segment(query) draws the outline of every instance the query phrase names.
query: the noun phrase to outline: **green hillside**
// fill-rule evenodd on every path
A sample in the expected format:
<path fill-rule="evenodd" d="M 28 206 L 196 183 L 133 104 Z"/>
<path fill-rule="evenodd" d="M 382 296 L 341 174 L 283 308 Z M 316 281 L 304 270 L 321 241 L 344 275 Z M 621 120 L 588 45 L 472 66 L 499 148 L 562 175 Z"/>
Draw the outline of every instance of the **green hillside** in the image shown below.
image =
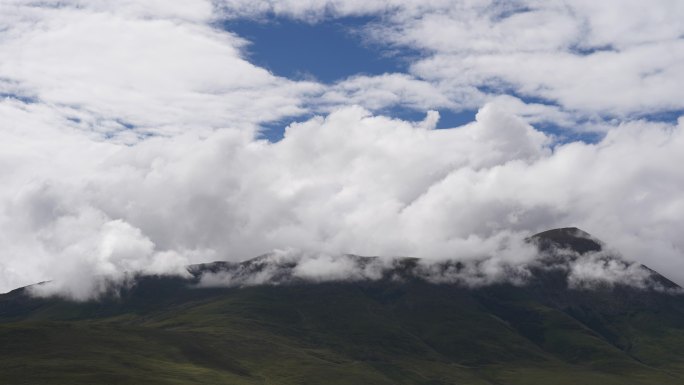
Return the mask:
<path fill-rule="evenodd" d="M 473 290 L 453 285 L 435 285 L 420 280 L 308 283 L 230 288 L 195 288 L 185 279 L 165 277 L 140 277 L 136 285 L 117 296 L 86 303 L 28 297 L 24 288 L 0 296 L 0 384 L 467 384 L 684 384 L 684 299 L 678 295 L 623 287 L 571 291 L 550 276 L 541 277 L 526 286 L 498 285 Z"/>

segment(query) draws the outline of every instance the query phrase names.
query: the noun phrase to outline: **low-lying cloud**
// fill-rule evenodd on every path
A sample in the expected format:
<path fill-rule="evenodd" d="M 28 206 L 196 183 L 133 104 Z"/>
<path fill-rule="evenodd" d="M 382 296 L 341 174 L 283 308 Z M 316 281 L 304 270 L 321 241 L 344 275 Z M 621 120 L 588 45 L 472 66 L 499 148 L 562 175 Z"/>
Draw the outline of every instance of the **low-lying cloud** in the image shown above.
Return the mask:
<path fill-rule="evenodd" d="M 566 287 L 577 290 L 593 290 L 618 286 L 625 286 L 671 293 L 680 292 L 638 262 L 625 260 L 616 250 L 595 251 L 583 253 L 555 247 L 540 252 L 534 242 L 522 241 L 517 249 L 511 244 L 499 250 L 499 254 L 466 259 L 420 259 L 401 257 L 366 257 L 346 254 L 336 255 L 308 252 L 293 249 L 279 250 L 239 264 L 203 265 L 194 265 L 190 270 L 197 280 L 196 286 L 201 288 L 214 287 L 245 287 L 267 285 L 271 286 L 328 282 L 358 282 L 389 281 L 401 283 L 411 280 L 419 280 L 435 284 L 445 284 L 474 289 L 497 284 L 528 285 L 547 273 L 562 272 L 553 279 L 565 280 Z"/>
<path fill-rule="evenodd" d="M 269 250 L 294 248 L 332 255 L 352 254 L 462 260 L 493 256 L 512 262 L 526 253 L 513 252 L 521 240 L 535 232 L 574 223 L 627 255 L 681 282 L 683 214 L 681 193 L 684 180 L 677 165 L 684 161 L 683 126 L 637 122 L 624 125 L 597 144 L 573 143 L 554 145 L 552 138 L 493 104 L 482 107 L 475 122 L 459 128 L 435 131 L 432 118 L 422 122 L 410 122 L 373 115 L 359 107 L 343 108 L 331 114 L 288 126 L 284 140 L 274 143 L 254 139 L 238 130 L 220 130 L 205 138 L 192 135 L 153 138 L 133 146 L 90 141 L 77 131 L 28 126 L 2 132 L 3 142 L 26 143 L 26 149 L 43 155 L 24 159 L 21 174 L 9 168 L 2 170 L 8 183 L 1 194 L 3 267 L 4 290 L 54 278 L 53 290 L 79 299 L 98 294 L 96 275 L 116 279 L 134 271 L 178 274 L 186 264 L 218 260 L 242 261 Z M 346 269 L 330 261 L 320 260 L 299 267 L 304 276 L 310 267 L 329 267 L 331 277 Z M 499 264 L 480 266 L 485 280 L 500 273 Z M 40 132 L 58 136 L 60 141 L 22 140 L 37 137 Z M 21 159 L 23 152 L 4 156 L 9 160 Z M 74 152 L 67 143 L 76 143 L 84 151 Z M 577 268 L 580 276 L 588 269 Z"/>

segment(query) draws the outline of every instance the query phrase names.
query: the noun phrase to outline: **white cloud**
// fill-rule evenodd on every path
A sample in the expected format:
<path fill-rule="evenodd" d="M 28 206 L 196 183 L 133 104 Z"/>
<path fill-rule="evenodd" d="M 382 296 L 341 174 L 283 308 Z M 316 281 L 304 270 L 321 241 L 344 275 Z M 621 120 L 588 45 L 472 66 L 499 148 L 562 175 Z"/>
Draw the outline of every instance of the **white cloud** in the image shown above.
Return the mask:
<path fill-rule="evenodd" d="M 343 282 L 376 281 L 382 279 L 390 279 L 398 282 L 416 278 L 439 284 L 454 284 L 469 287 L 479 287 L 496 283 L 524 284 L 532 276 L 526 264 L 534 258 L 537 250 L 530 244 L 524 243 L 522 239 L 509 240 L 499 243 L 498 255 L 483 254 L 471 259 L 457 259 L 417 260 L 398 257 L 362 257 L 346 254 L 330 254 L 291 249 L 274 251 L 244 264 L 229 266 L 218 271 L 201 271 L 198 287 L 239 287 L 259 285 L 280 285 L 301 282 Z"/>
<path fill-rule="evenodd" d="M 0 7 L 0 94 L 8 96 L 0 99 L 0 290 L 55 278 L 41 289 L 83 299 L 102 292 L 104 283 L 125 280 L 128 272 L 179 273 L 181 264 L 217 259 L 242 260 L 270 250 L 294 247 L 327 256 L 346 253 L 465 259 L 508 252 L 510 244 L 533 232 L 563 225 L 578 225 L 632 257 L 684 283 L 681 236 L 684 226 L 683 177 L 678 165 L 684 163 L 683 125 L 629 120 L 635 114 L 683 108 L 682 81 L 681 2 L 634 3 L 594 2 L 520 2 L 520 9 L 503 2 L 480 1 L 378 2 L 358 1 L 254 2 L 226 1 L 214 8 L 208 2 L 139 2 L 130 0 L 113 7 L 109 2 L 4 2 Z M 383 14 L 367 31 L 375 42 L 420 50 L 424 56 L 411 67 L 411 73 L 351 77 L 331 86 L 281 78 L 248 62 L 241 54 L 246 41 L 211 24 L 223 16 L 256 18 L 270 12 L 315 22 L 338 16 Z M 397 106 L 426 109 L 482 107 L 476 121 L 454 130 L 434 130 L 437 113 L 431 112 L 423 122 L 407 122 L 371 112 Z M 604 130 L 608 135 L 597 144 L 559 143 L 528 124 L 551 121 L 566 127 L 583 120 L 582 130 Z M 254 130 L 259 123 L 316 111 L 322 115 L 290 125 L 279 143 L 254 140 Z M 349 268 L 320 256 L 304 264 L 301 272 L 332 276 Z M 559 104 L 526 103 L 498 88 L 506 86 L 523 95 L 553 99 Z M 481 265 L 489 278 L 501 274 L 501 264 Z M 607 112 L 620 116 L 618 121 L 596 125 Z M 104 281 L 74 280 L 75 275 L 103 277 Z M 627 30 L 617 34 L 612 27 L 623 22 Z"/>
<path fill-rule="evenodd" d="M 680 89 L 676 86 L 684 77 L 684 72 L 678 64 L 684 57 L 684 44 L 681 40 L 631 48 L 620 52 L 599 52 L 584 56 L 557 52 L 543 53 L 498 53 L 468 56 L 436 55 L 415 64 L 413 70 L 417 75 L 435 81 L 443 80 L 467 85 L 474 84 L 492 84 L 495 88 L 500 86 L 509 87 L 524 95 L 544 98 L 555 101 L 568 110 L 589 113 L 614 114 L 620 116 L 663 110 L 682 109 Z"/>
<path fill-rule="evenodd" d="M 599 254 L 593 254 L 577 260 L 569 266 L 568 282 L 570 287 L 575 288 L 592 289 L 599 285 L 608 286 L 612 286 L 618 284 L 622 284 L 640 288 L 652 287 L 661 290 L 667 289 L 658 285 L 650 279 L 650 272 L 637 263 L 629 263 Z"/>
<path fill-rule="evenodd" d="M 632 2 L 571 2 L 567 3 L 526 1 L 521 3 L 519 12 L 511 12 L 501 3 L 491 3 L 481 7 L 457 6 L 416 17 L 409 13 L 397 14 L 394 25 L 378 24 L 374 30 L 377 39 L 431 51 L 431 55 L 413 65 L 412 74 L 429 81 L 461 87 L 476 85 L 497 88 L 504 87 L 504 94 L 509 88 L 523 95 L 553 100 L 565 109 L 581 114 L 597 113 L 621 115 L 683 108 L 681 91 L 677 86 L 684 78 L 680 64 L 684 50 L 681 38 L 684 30 L 678 21 L 684 14 L 681 2 L 663 1 L 654 3 Z"/>
<path fill-rule="evenodd" d="M 151 3 L 144 6 L 137 2 L 127 2 L 122 9 L 142 9 L 140 14 L 133 12 L 113 12 L 101 2 L 79 6 L 63 6 L 55 8 L 3 5 L 13 13 L 0 40 L 0 79 L 9 79 L 4 83 L 0 82 L 1 92 L 28 96 L 72 118 L 74 124 L 86 130 L 98 132 L 104 137 L 125 136 L 132 131 L 140 135 L 153 134 L 178 134 L 189 130 L 204 131 L 230 126 L 248 128 L 255 124 L 303 112 L 302 101 L 308 94 L 318 92 L 319 86 L 313 83 L 291 81 L 277 77 L 243 59 L 240 49 L 247 43 L 233 34 L 215 29 L 206 24 L 183 20 L 145 17 Z"/>
<path fill-rule="evenodd" d="M 376 280 L 382 277 L 383 268 L 382 261 L 374 261 L 368 264 L 359 264 L 349 257 L 345 258 L 334 257 L 327 255 L 318 255 L 304 259 L 297 264 L 293 272 L 295 277 L 299 277 L 306 280 L 320 281 L 341 280 L 360 280 L 367 279 Z"/>
<path fill-rule="evenodd" d="M 416 98 L 426 95 L 418 85 L 427 82 L 436 93 L 429 99 L 438 105 L 462 108 L 473 98 L 477 106 L 490 97 L 513 92 L 528 97 L 546 99 L 574 118 L 575 123 L 596 119 L 597 115 L 624 117 L 657 112 L 684 109 L 682 87 L 678 87 L 684 80 L 684 70 L 680 64 L 684 58 L 684 27 L 680 21 L 684 15 L 684 3 L 676 0 L 643 1 L 543 1 L 531 0 L 511 2 L 489 1 L 438 1 L 416 2 L 408 0 L 385 2 L 315 0 L 302 2 L 278 1 L 261 2 L 258 6 L 244 0 L 222 1 L 222 11 L 230 17 L 258 17 L 269 13 L 316 23 L 330 18 L 364 15 L 383 15 L 366 26 L 364 37 L 380 45 L 397 49 L 410 48 L 423 54 L 411 65 L 409 78 Z M 386 76 L 352 79 L 329 92 L 332 98 L 344 91 L 351 97 L 364 96 L 371 100 L 363 103 L 368 107 L 395 99 L 398 103 L 418 105 L 409 98 L 397 99 L 397 80 L 391 82 Z M 369 85 L 364 94 L 354 89 L 361 81 Z M 566 116 L 559 122 L 568 127 Z M 594 130 L 603 131 L 600 124 Z"/>
<path fill-rule="evenodd" d="M 419 80 L 405 74 L 386 74 L 375 76 L 353 76 L 326 89 L 319 101 L 322 105 L 335 107 L 346 104 L 353 104 L 362 105 L 369 109 L 377 110 L 393 106 L 403 106 L 418 110 L 426 110 L 436 108 L 445 108 L 458 109 L 476 106 L 484 99 L 478 91 L 474 89 L 467 94 L 449 95 L 448 90 L 440 90 L 431 83 Z M 464 102 L 454 102 L 460 99 Z"/>
<path fill-rule="evenodd" d="M 213 6 L 211 1 L 207 0 L 131 0 L 121 0 L 114 3 L 104 0 L 5 0 L 2 5 L 8 10 L 22 10 L 31 9 L 39 13 L 43 9 L 85 9 L 100 12 L 112 13 L 129 17 L 142 18 L 165 19 L 174 18 L 184 21 L 205 21 L 213 17 Z M 11 18 L 16 18 L 18 14 L 13 14 Z"/>
<path fill-rule="evenodd" d="M 31 293 L 38 296 L 48 296 L 58 294 L 76 300 L 96 298 L 136 273 L 155 274 L 187 274 L 185 267 L 188 263 L 187 259 L 173 251 L 157 252 L 153 242 L 142 234 L 140 230 L 121 220 L 107 220 L 106 216 L 93 209 L 84 208 L 74 216 L 61 216 L 35 234 L 35 242 L 41 243 L 45 267 L 55 279 L 45 283 L 31 287 Z"/>
<path fill-rule="evenodd" d="M 356 106 L 289 126 L 284 139 L 276 144 L 258 140 L 234 130 L 219 130 L 206 137 L 190 134 L 167 138 L 152 138 L 133 146 L 90 141 L 80 130 L 47 128 L 28 120 L 14 132 L 4 130 L 5 143 L 25 143 L 25 150 L 15 154 L 4 151 L 4 158 L 19 164 L 23 153 L 45 154 L 27 157 L 21 173 L 2 167 L 6 182 L 1 201 L 3 270 L 12 272 L 6 282 L 26 284 L 51 278 L 69 283 L 70 271 L 86 271 L 110 277 L 125 277 L 124 271 L 177 272 L 180 262 L 196 263 L 213 259 L 243 260 L 273 249 L 299 248 L 329 255 L 348 254 L 468 259 L 497 254 L 506 263 L 526 253 L 508 253 L 514 243 L 535 231 L 570 224 L 578 225 L 634 258 L 681 281 L 682 253 L 683 206 L 680 192 L 684 182 L 677 166 L 683 162 L 682 126 L 636 122 L 615 129 L 596 146 L 579 142 L 552 147 L 546 136 L 495 104 L 482 107 L 474 123 L 452 130 L 434 130 L 422 124 L 375 116 Z M 349 270 L 324 258 L 302 267 L 304 276 L 309 271 Z M 480 266 L 495 277 L 502 274 L 500 263 Z M 83 287 L 55 286 L 77 298 Z M 106 246 L 114 238 L 133 246 Z M 66 270 L 54 269 L 57 260 Z M 24 116 L 42 117 L 37 111 Z M 171 256 L 168 266 L 160 261 Z M 40 140 L 42 134 L 53 136 Z"/>
<path fill-rule="evenodd" d="M 618 251 L 610 249 L 582 254 L 569 249 L 556 248 L 544 250 L 540 255 L 535 245 L 520 238 L 498 237 L 499 249 L 482 248 L 481 253 L 470 258 L 416 259 L 397 257 L 362 257 L 345 254 L 323 254 L 293 249 L 278 250 L 241 264 L 224 265 L 218 270 L 195 270 L 199 287 L 242 287 L 260 285 L 285 285 L 306 282 L 353 282 L 387 280 L 398 282 L 417 279 L 436 284 L 445 284 L 473 288 L 505 283 L 523 286 L 551 272 L 564 272 L 567 287 L 582 290 L 592 290 L 620 285 L 680 294 L 681 290 L 666 286 L 647 269 L 637 262 L 624 260 Z"/>
<path fill-rule="evenodd" d="M 259 123 L 313 111 L 329 111 L 337 105 L 358 104 L 375 111 L 398 105 L 417 109 L 452 108 L 476 108 L 494 97 L 512 92 L 529 97 L 545 98 L 559 105 L 546 107 L 557 111 L 542 117 L 566 128 L 579 126 L 579 130 L 605 131 L 601 116 L 625 117 L 684 108 L 680 84 L 684 76 L 680 64 L 684 50 L 681 39 L 684 31 L 678 21 L 684 13 L 681 2 L 665 0 L 647 4 L 640 2 L 547 2 L 437 1 L 417 2 L 402 0 L 388 2 L 348 1 L 231 1 L 145 2 L 130 0 L 116 3 L 72 1 L 50 2 L 10 2 L 2 5 L 5 16 L 0 22 L 5 28 L 0 43 L 0 54 L 7 58 L 0 66 L 0 92 L 25 94 L 55 107 L 75 107 L 82 128 L 130 142 L 150 133 L 176 134 L 190 130 L 208 130 L 230 126 L 247 128 Z M 423 54 L 412 64 L 409 74 L 387 74 L 376 76 L 355 76 L 331 86 L 279 78 L 245 61 L 240 51 L 248 42 L 211 24 L 225 17 L 262 17 L 268 14 L 321 23 L 330 18 L 360 15 L 384 15 L 370 23 L 357 37 L 400 51 L 407 47 Z M 541 119 L 519 111 L 530 123 Z"/>

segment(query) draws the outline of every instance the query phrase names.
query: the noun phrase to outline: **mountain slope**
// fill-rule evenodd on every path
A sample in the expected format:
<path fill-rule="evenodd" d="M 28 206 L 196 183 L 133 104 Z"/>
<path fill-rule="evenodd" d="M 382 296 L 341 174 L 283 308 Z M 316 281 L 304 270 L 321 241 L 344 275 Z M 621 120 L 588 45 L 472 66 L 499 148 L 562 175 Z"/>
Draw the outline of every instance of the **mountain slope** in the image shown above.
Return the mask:
<path fill-rule="evenodd" d="M 263 257 L 240 264 L 218 263 L 191 267 L 196 278 L 139 277 L 135 285 L 114 296 L 95 302 L 79 303 L 53 298 L 31 298 L 23 288 L 0 296 L 0 382 L 4 384 L 131 384 L 269 384 L 565 384 L 680 384 L 684 382 L 684 299 L 670 291 L 677 285 L 643 266 L 649 280 L 661 286 L 634 287 L 620 284 L 589 287 L 568 285 L 569 271 L 558 267 L 558 261 L 587 258 L 619 265 L 619 257 L 600 254 L 602 244 L 576 229 L 556 229 L 530 238 L 540 248 L 540 262 L 530 267 L 533 276 L 523 285 L 505 283 L 473 288 L 450 284 L 435 284 L 415 276 L 418 260 L 406 259 L 393 268 L 393 276 L 400 275 L 406 279 L 396 280 L 386 274 L 380 279 L 349 282 L 319 282 L 289 281 L 278 285 L 196 288 L 202 272 L 249 271 L 265 269 Z M 371 263 L 372 259 L 355 257 L 359 264 Z"/>

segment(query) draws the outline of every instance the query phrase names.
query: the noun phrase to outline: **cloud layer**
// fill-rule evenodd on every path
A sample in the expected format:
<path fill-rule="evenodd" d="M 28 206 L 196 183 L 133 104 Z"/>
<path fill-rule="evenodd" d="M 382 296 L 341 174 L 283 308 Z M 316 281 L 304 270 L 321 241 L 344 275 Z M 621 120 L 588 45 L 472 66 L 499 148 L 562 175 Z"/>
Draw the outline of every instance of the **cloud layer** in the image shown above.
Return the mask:
<path fill-rule="evenodd" d="M 54 278 L 45 290 L 84 300 L 107 289 L 95 277 L 121 282 L 132 272 L 181 274 L 186 264 L 222 259 L 238 261 L 275 249 L 297 248 L 307 253 L 377 255 L 467 260 L 487 255 L 520 256 L 504 247 L 537 231 L 569 225 L 579 226 L 635 259 L 684 284 L 684 224 L 683 121 L 672 118 L 683 109 L 682 2 L 594 2 L 398 1 L 222 1 L 120 2 L 74 1 L 4 1 L 0 6 L 0 242 L 0 291 Z M 406 73 L 353 76 L 334 84 L 287 79 L 252 64 L 244 53 L 249 41 L 220 27 L 225 18 L 264 19 L 268 14 L 316 23 L 347 16 L 379 16 L 353 33 L 371 43 L 400 53 L 405 48 L 420 53 Z M 437 131 L 438 109 L 458 110 L 479 109 L 476 120 L 462 127 Z M 294 120 L 279 143 L 259 140 L 260 126 L 286 118 Z M 423 121 L 398 120 L 385 112 L 396 107 L 427 112 Z M 596 143 L 558 141 L 575 131 L 604 132 Z M 550 122 L 559 130 L 554 134 L 542 131 Z M 593 269 L 578 268 L 579 276 Z"/>
<path fill-rule="evenodd" d="M 28 141 L 24 153 L 42 154 L 24 159 L 21 172 L 5 171 L 8 188 L 3 191 L 2 243 L 6 288 L 52 278 L 83 284 L 83 270 L 116 278 L 125 271 L 176 272 L 185 264 L 216 259 L 243 260 L 273 249 L 296 248 L 328 253 L 466 259 L 507 252 L 501 243 L 508 239 L 521 239 L 535 231 L 571 224 L 580 226 L 637 260 L 682 281 L 675 268 L 682 267 L 680 231 L 684 228 L 681 192 L 684 180 L 677 164 L 684 162 L 684 126 L 635 122 L 619 128 L 597 144 L 573 143 L 553 146 L 546 135 L 493 104 L 482 107 L 475 122 L 453 130 L 435 130 L 433 117 L 421 122 L 408 122 L 371 114 L 360 107 L 343 108 L 329 115 L 289 126 L 281 142 L 256 141 L 236 130 L 218 130 L 206 137 L 195 135 L 151 138 L 134 146 L 91 141 L 78 131 L 55 133 L 60 140 L 26 141 L 32 126 L 13 134 L 3 131 L 3 143 Z"/>
<path fill-rule="evenodd" d="M 381 16 L 378 20 L 367 25 L 362 33 L 366 40 L 397 49 L 410 48 L 424 53 L 408 70 L 414 81 L 412 90 L 418 97 L 429 84 L 453 105 L 476 107 L 496 94 L 514 94 L 539 99 L 574 117 L 575 123 L 567 126 L 595 130 L 602 117 L 624 117 L 684 109 L 681 84 L 684 79 L 681 63 L 684 53 L 684 28 L 679 21 L 684 14 L 684 5 L 678 0 L 658 0 L 647 4 L 638 0 L 584 1 L 539 1 L 535 0 L 505 1 L 483 0 L 451 1 L 438 0 L 417 2 L 404 0 L 379 2 L 326 0 L 253 2 L 240 0 L 224 0 L 217 3 L 226 17 L 258 17 L 271 14 L 312 22 L 341 17 Z M 390 92 L 396 88 L 396 79 L 377 77 L 376 82 L 385 84 L 380 89 Z M 435 98 L 435 108 L 443 102 Z M 584 125 L 586 119 L 595 124 Z"/>
<path fill-rule="evenodd" d="M 673 294 L 681 293 L 681 289 L 673 287 L 639 263 L 625 260 L 614 250 L 596 251 L 580 254 L 569 249 L 554 248 L 540 253 L 534 244 L 517 239 L 509 239 L 496 254 L 484 255 L 470 259 L 423 259 L 392 257 L 363 257 L 352 255 L 335 255 L 307 252 L 292 249 L 275 251 L 239 264 L 203 265 L 193 265 L 191 269 L 197 287 L 245 287 L 261 285 L 284 285 L 327 282 L 355 282 L 390 281 L 399 283 L 417 280 L 438 284 L 454 285 L 467 288 L 479 288 L 495 284 L 509 284 L 520 286 L 549 280 L 549 273 L 556 280 L 565 280 L 567 287 L 578 290 L 594 290 L 619 286 L 627 286 L 644 290 L 654 290 Z"/>

